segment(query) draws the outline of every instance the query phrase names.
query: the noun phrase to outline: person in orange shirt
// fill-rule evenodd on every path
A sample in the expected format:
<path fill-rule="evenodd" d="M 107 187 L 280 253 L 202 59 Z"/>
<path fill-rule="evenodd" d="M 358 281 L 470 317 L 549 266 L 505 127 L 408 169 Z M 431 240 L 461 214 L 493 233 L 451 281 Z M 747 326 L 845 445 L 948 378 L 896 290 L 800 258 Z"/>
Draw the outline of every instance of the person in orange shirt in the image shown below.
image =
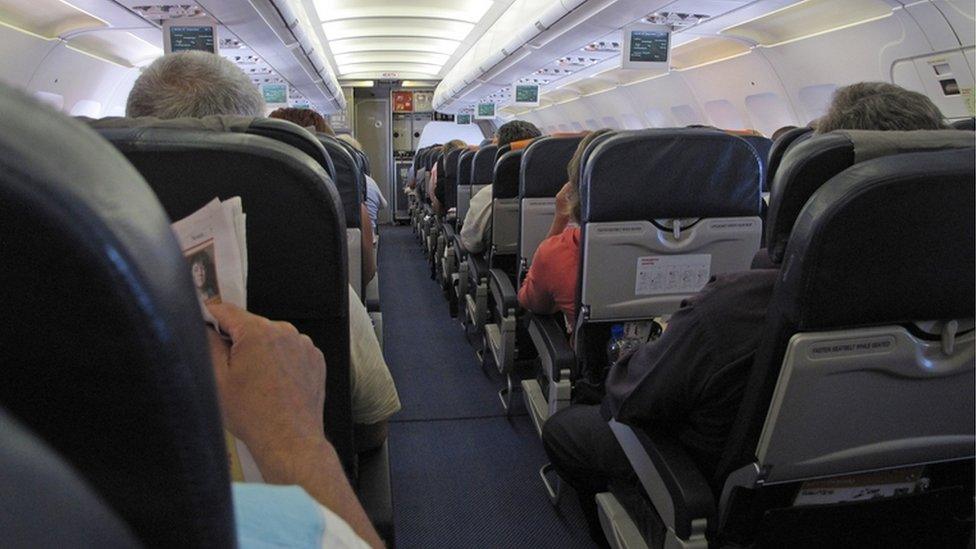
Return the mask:
<path fill-rule="evenodd" d="M 568 332 L 572 332 L 575 321 L 575 300 L 578 281 L 580 223 L 579 180 L 582 156 L 586 148 L 594 139 L 613 130 L 601 129 L 585 135 L 567 166 L 568 181 L 556 195 L 556 212 L 547 237 L 539 246 L 533 257 L 533 261 L 518 293 L 519 304 L 525 309 L 537 314 L 551 314 L 563 312 Z"/>

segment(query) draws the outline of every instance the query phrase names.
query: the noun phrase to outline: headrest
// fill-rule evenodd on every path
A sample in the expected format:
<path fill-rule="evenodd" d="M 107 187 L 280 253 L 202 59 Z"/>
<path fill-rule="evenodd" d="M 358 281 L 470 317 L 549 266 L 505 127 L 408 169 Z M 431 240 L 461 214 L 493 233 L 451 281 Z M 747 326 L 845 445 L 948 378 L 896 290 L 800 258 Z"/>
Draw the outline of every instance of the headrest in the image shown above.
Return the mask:
<path fill-rule="evenodd" d="M 955 121 L 951 123 L 951 127 L 957 130 L 976 131 L 976 118 L 971 117 L 964 119 Z"/>
<path fill-rule="evenodd" d="M 481 148 L 475 153 L 472 165 L 471 185 L 479 185 L 490 184 L 493 178 L 495 158 L 498 147 L 494 145 L 489 145 Z"/>
<path fill-rule="evenodd" d="M 477 151 L 475 150 L 466 150 L 459 154 L 457 172 L 457 185 L 470 185 L 471 181 L 473 161 Z"/>
<path fill-rule="evenodd" d="M 0 535 L 6 545 L 13 547 L 47 547 L 70 546 L 101 547 L 139 547 L 128 529 L 71 467 L 39 439 L 31 434 L 5 413 L 0 410 L 0 487 L 0 505 L 4 515 L 0 525 Z"/>
<path fill-rule="evenodd" d="M 694 129 L 652 129 L 616 133 L 605 139 L 597 138 L 587 150 L 580 190 L 583 222 L 718 217 L 758 216 L 760 204 L 760 161 L 753 148 L 740 138 L 719 131 Z"/>
<path fill-rule="evenodd" d="M 970 148 L 895 155 L 860 163 L 834 177 L 815 192 L 798 217 L 786 251 L 778 292 L 787 304 L 780 309 L 800 331 L 920 321 L 973 318 L 976 295 L 976 239 L 972 215 L 976 207 L 974 151 Z"/>
<path fill-rule="evenodd" d="M 444 162 L 445 170 L 444 174 L 446 177 L 453 178 L 457 175 L 458 160 L 462 152 L 464 152 L 465 148 L 458 148 L 450 151 L 447 156 Z"/>
<path fill-rule="evenodd" d="M 567 166 L 582 139 L 582 135 L 557 137 L 553 136 L 536 139 L 525 149 L 522 160 L 519 195 L 523 198 L 550 198 L 555 196 L 567 180 Z"/>
<path fill-rule="evenodd" d="M 495 153 L 495 162 L 497 163 L 498 159 L 503 155 L 508 152 L 512 150 L 512 144 L 511 143 L 503 145 L 497 147 Z"/>
<path fill-rule="evenodd" d="M 338 139 L 325 134 L 317 134 L 316 136 L 331 157 L 335 172 L 334 183 L 338 192 L 343 205 L 346 228 L 361 228 L 361 205 L 365 198 L 365 178 L 357 163 L 343 142 Z"/>
<path fill-rule="evenodd" d="M 763 192 L 769 192 L 771 187 L 774 176 L 779 167 L 782 158 L 785 153 L 790 147 L 799 137 L 814 131 L 812 127 L 798 127 L 786 131 L 776 140 L 772 142 L 767 159 L 767 167 L 763 184 Z"/>
<path fill-rule="evenodd" d="M 76 470 L 142 541 L 156 545 L 231 546 L 235 544 L 226 455 L 207 342 L 190 274 L 158 200 L 137 171 L 94 131 L 5 88 L 0 88 L 0 107 L 5 131 L 0 132 L 0 239 L 4 244 L 4 260 L 0 265 L 0 301 L 5 319 L 0 335 L 4 366 L 0 405 L 53 448 Z"/>
<path fill-rule="evenodd" d="M 493 199 L 504 199 L 517 198 L 519 190 L 519 173 L 523 154 L 523 150 L 514 150 L 506 153 L 499 158 L 495 165 L 495 169 L 492 186 L 492 195 Z"/>
<path fill-rule="evenodd" d="M 973 140 L 970 134 L 953 130 L 928 130 L 924 131 L 837 131 L 826 134 L 813 135 L 801 143 L 798 138 L 795 144 L 783 158 L 775 176 L 770 191 L 769 209 L 766 220 L 766 240 L 771 261 L 778 264 L 782 262 L 784 252 L 797 216 L 807 201 L 821 185 L 835 175 L 856 163 L 858 157 L 869 159 L 876 157 L 915 151 L 919 152 L 949 148 L 972 148 Z"/>
<path fill-rule="evenodd" d="M 479 144 L 479 148 L 481 148 L 485 147 L 494 143 L 494 140 L 490 138 L 487 138 L 482 140 Z"/>
<path fill-rule="evenodd" d="M 122 117 L 111 117 L 99 119 L 82 119 L 96 130 L 111 129 L 160 128 L 166 129 L 243 133 L 264 136 L 293 146 L 304 152 L 321 164 L 331 178 L 335 178 L 336 173 L 330 157 L 321 146 L 313 133 L 302 127 L 288 121 L 278 119 L 232 115 L 213 115 L 200 118 L 161 119 L 153 117 L 128 118 Z"/>

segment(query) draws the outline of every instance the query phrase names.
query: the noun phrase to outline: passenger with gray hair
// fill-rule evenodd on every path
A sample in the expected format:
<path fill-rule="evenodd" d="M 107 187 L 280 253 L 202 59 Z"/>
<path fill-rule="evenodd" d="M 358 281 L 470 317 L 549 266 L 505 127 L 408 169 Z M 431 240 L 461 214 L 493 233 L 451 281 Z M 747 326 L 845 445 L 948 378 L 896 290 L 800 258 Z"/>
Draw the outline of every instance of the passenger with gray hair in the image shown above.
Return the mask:
<path fill-rule="evenodd" d="M 827 113 L 814 122 L 816 133 L 827 133 L 838 129 L 888 131 L 929 130 L 947 129 L 940 110 L 926 95 L 884 82 L 862 82 L 840 88 L 835 91 Z"/>
<path fill-rule="evenodd" d="M 166 119 L 191 117 L 196 118 L 216 114 L 250 116 L 264 116 L 266 107 L 263 97 L 256 85 L 232 62 L 218 55 L 201 51 L 187 51 L 162 56 L 149 65 L 136 81 L 129 95 L 126 106 L 126 117 L 140 117 L 151 116 Z"/>

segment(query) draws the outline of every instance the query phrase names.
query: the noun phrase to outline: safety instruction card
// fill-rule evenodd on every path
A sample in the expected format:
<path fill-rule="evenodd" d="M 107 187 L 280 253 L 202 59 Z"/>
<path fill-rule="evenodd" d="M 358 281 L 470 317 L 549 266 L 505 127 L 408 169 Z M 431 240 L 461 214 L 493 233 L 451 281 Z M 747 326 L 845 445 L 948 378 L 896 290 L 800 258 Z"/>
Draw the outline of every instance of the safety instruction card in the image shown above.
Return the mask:
<path fill-rule="evenodd" d="M 710 276 L 711 254 L 688 254 L 684 255 L 654 256 L 645 256 L 637 258 L 636 284 L 635 295 L 651 295 L 698 292 L 708 281 Z"/>

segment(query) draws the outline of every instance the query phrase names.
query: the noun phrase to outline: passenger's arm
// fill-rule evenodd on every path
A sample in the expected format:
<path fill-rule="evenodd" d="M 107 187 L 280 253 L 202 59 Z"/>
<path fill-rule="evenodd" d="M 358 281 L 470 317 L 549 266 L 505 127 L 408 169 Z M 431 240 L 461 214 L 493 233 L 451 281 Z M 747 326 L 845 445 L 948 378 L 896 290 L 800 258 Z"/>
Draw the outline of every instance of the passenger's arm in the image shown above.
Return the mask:
<path fill-rule="evenodd" d="M 568 181 L 556 195 L 555 210 L 555 214 L 549 232 L 547 236 L 554 236 L 562 233 L 567 226 L 572 216 L 569 203 L 569 196 L 574 190 Z"/>
<path fill-rule="evenodd" d="M 226 428 L 249 447 L 265 480 L 272 484 L 299 485 L 321 504 L 343 518 L 360 537 L 374 547 L 383 547 L 383 543 L 367 518 L 346 477 L 336 451 L 325 437 L 322 412 L 325 398 L 325 364 L 323 356 L 307 336 L 301 335 L 291 324 L 272 321 L 249 313 L 231 305 L 210 305 L 209 309 L 231 341 L 230 346 L 210 330 L 211 350 L 220 403 Z"/>
<path fill-rule="evenodd" d="M 470 253 L 479 253 L 484 250 L 484 240 L 486 232 L 491 222 L 491 192 L 490 187 L 486 187 L 472 197 L 461 231 L 461 242 Z"/>
<path fill-rule="evenodd" d="M 364 287 L 372 280 L 376 273 L 377 267 L 373 241 L 373 233 L 368 211 L 365 205 L 361 203 L 360 221 L 361 219 L 361 235 L 363 286 Z"/>

